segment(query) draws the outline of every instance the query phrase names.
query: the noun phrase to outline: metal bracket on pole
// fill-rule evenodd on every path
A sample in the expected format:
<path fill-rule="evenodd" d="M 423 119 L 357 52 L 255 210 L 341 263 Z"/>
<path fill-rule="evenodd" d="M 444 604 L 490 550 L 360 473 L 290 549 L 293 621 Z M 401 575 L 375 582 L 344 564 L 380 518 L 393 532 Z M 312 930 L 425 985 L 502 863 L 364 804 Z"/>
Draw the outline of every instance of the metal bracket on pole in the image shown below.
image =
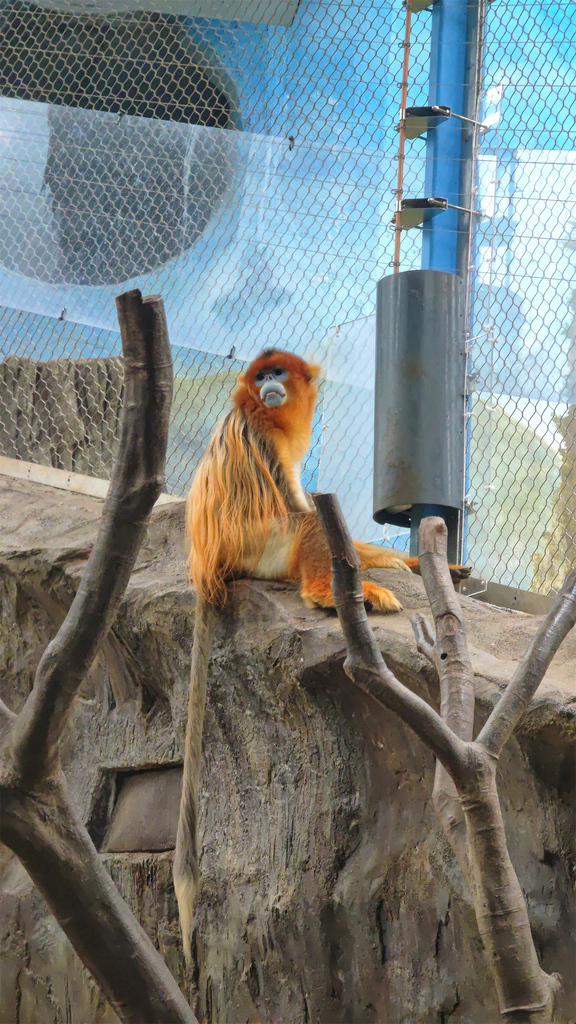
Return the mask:
<path fill-rule="evenodd" d="M 395 214 L 391 223 L 397 226 L 397 215 L 400 214 L 400 230 L 408 230 L 418 227 L 427 222 L 434 216 L 449 209 L 453 209 L 474 216 L 481 217 L 485 216 L 483 212 L 469 209 L 448 203 L 446 199 L 441 197 L 429 198 L 405 199 L 397 203 Z"/>
<path fill-rule="evenodd" d="M 411 8 L 413 13 L 419 13 L 427 9 L 431 9 L 436 0 L 412 0 Z M 406 7 L 406 0 L 403 0 L 402 6 Z"/>
<path fill-rule="evenodd" d="M 492 126 L 453 112 L 450 106 L 438 104 L 437 105 L 408 107 L 400 112 L 400 122 L 396 127 L 397 131 L 403 125 L 406 139 L 413 139 L 424 136 L 428 130 L 438 127 L 452 117 L 467 125 L 471 125 L 481 132 L 487 132 Z"/>
<path fill-rule="evenodd" d="M 398 131 L 403 123 L 406 139 L 414 139 L 423 136 L 430 128 L 434 128 L 441 124 L 451 116 L 451 111 L 450 107 L 440 106 L 417 106 L 407 108 L 400 112 L 401 121 L 396 127 Z"/>
<path fill-rule="evenodd" d="M 391 223 L 397 223 L 396 218 L 396 214 L 400 214 L 400 226 L 402 230 L 407 230 L 415 228 L 427 221 L 432 217 L 446 210 L 448 205 L 446 199 L 440 197 L 432 198 L 403 199 L 397 204 L 396 213 Z"/>

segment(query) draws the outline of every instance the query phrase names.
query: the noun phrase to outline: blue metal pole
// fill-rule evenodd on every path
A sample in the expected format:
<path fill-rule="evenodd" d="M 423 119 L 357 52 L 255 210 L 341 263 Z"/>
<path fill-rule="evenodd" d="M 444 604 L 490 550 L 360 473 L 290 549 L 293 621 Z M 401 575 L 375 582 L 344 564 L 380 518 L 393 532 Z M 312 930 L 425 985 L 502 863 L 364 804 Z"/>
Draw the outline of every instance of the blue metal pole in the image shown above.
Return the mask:
<path fill-rule="evenodd" d="M 467 116 L 466 89 L 467 50 L 473 42 L 468 40 L 468 16 L 469 0 L 436 0 L 432 10 L 432 37 L 431 41 L 429 105 L 442 104 L 450 106 L 453 113 Z M 428 132 L 426 147 L 426 174 L 425 195 L 430 197 L 443 196 L 451 205 L 464 206 L 461 186 L 462 150 L 464 123 L 453 117 L 447 122 Z M 422 268 L 447 271 L 454 273 L 462 272 L 458 265 L 458 232 L 462 222 L 458 210 L 449 209 L 425 223 L 423 233 Z"/>
<path fill-rule="evenodd" d="M 478 8 L 480 0 L 435 0 L 432 12 L 432 30 L 430 64 L 429 105 L 448 105 L 455 114 L 474 119 L 478 84 Z M 472 201 L 469 162 L 471 154 L 471 127 L 452 116 L 448 121 L 428 132 L 426 146 L 426 166 L 425 195 L 429 197 L 443 197 L 453 206 L 470 209 Z M 466 278 L 468 251 L 467 236 L 470 215 L 455 209 L 448 209 L 425 222 L 423 230 L 422 269 L 446 271 Z M 410 550 L 413 555 L 418 553 L 418 527 L 421 519 L 428 515 L 438 515 L 445 519 L 448 529 L 448 554 L 451 561 L 459 561 L 461 544 L 462 518 L 454 509 L 442 506 L 414 505 L 411 514 Z"/>

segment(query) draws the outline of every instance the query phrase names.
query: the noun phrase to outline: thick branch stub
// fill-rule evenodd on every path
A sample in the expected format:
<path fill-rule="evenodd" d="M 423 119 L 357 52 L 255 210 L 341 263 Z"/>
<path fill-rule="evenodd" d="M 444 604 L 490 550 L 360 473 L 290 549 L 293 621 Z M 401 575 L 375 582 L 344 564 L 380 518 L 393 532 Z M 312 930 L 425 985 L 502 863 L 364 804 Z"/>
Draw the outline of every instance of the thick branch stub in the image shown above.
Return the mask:
<path fill-rule="evenodd" d="M 413 626 L 417 642 L 424 645 L 423 652 L 431 656 L 439 674 L 441 697 L 441 717 L 459 738 L 468 741 L 472 740 L 475 705 L 474 676 L 467 644 L 466 631 L 459 598 L 454 589 L 447 559 L 447 527 L 440 517 L 428 517 L 422 520 L 419 529 L 419 557 L 422 577 L 430 605 L 433 612 L 435 636 L 433 653 L 429 651 L 430 636 L 425 636 L 423 622 L 418 618 Z"/>
<path fill-rule="evenodd" d="M 419 542 L 419 556 L 429 553 L 439 555 L 443 560 L 447 562 L 447 528 L 443 519 L 439 517 L 430 516 L 423 519 L 420 524 L 418 536 Z"/>
<path fill-rule="evenodd" d="M 78 820 L 60 768 L 58 746 L 76 693 L 110 627 L 129 580 L 146 528 L 149 514 L 162 487 L 172 389 L 172 363 L 162 300 L 156 297 L 144 300 L 136 290 L 117 299 L 126 366 L 120 443 L 99 531 L 70 610 L 39 664 L 31 694 L 17 718 L 5 709 L 0 717 L 7 735 L 0 770 L 2 838 L 23 864 L 78 953 L 123 1021 L 135 1024 L 196 1024 L 196 1018 L 157 951 L 116 889 L 83 825 Z"/>
<path fill-rule="evenodd" d="M 462 613 L 459 599 L 454 588 L 448 565 L 447 552 L 447 528 L 444 520 L 439 517 L 427 517 L 421 521 L 419 529 L 419 554 L 420 570 L 436 625 L 436 632 L 438 637 L 438 617 L 452 615 L 462 624 Z"/>
<path fill-rule="evenodd" d="M 343 515 L 337 495 L 318 492 L 311 495 L 321 520 L 324 531 L 329 544 L 331 556 L 337 561 L 342 561 L 358 570 L 360 569 L 360 561 Z"/>
<path fill-rule="evenodd" d="M 111 624 L 132 572 L 145 531 L 149 515 L 162 487 L 172 391 L 172 363 L 163 303 L 158 297 L 143 300 L 139 291 L 135 290 L 119 297 L 117 301 L 126 366 L 120 442 L 99 532 L 71 607 L 57 634 L 45 651 L 38 667 L 33 688 L 11 732 L 9 758 L 19 785 L 29 786 L 49 768 L 58 743 L 67 726 L 67 718 L 73 699 Z"/>
<path fill-rule="evenodd" d="M 346 671 L 355 684 L 402 718 L 443 763 L 452 775 L 465 760 L 465 751 L 458 739 L 435 711 L 426 702 L 398 680 L 385 664 L 366 615 L 362 594 L 360 573 L 356 565 L 355 550 L 335 494 L 317 494 L 313 497 L 332 557 L 332 586 L 336 607 L 347 645 L 348 655 L 345 665 Z"/>
<path fill-rule="evenodd" d="M 439 677 L 441 717 L 460 740 L 471 741 L 473 733 L 475 695 L 472 667 L 467 646 L 466 633 L 459 599 L 454 589 L 447 558 L 447 527 L 440 517 L 425 517 L 419 526 L 419 555 L 422 577 L 430 605 L 434 615 L 434 636 L 430 626 L 424 616 L 412 616 L 412 624 L 418 648 L 436 668 Z M 437 760 L 433 792 L 434 804 L 440 821 L 465 876 L 469 876 L 464 816 L 455 784 L 440 761 Z"/>

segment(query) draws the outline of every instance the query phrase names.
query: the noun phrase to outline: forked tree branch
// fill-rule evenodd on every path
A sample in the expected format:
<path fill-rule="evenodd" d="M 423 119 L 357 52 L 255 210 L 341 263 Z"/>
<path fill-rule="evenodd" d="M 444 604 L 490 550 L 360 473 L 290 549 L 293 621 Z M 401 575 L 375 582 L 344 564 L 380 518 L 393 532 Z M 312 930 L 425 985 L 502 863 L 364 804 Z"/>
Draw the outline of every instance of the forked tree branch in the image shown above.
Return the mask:
<path fill-rule="evenodd" d="M 421 619 L 413 621 L 414 632 L 424 654 L 433 662 L 439 673 L 442 717 L 461 738 L 468 741 L 473 770 L 455 778 L 455 784 L 437 761 L 434 789 L 434 801 L 438 815 L 469 885 L 487 960 L 494 978 L 502 1015 L 509 1019 L 537 1024 L 552 1021 L 557 979 L 542 972 L 533 942 L 526 902 L 509 854 L 496 783 L 496 757 L 480 741 L 472 742 L 474 715 L 474 680 L 460 604 L 450 576 L 446 551 L 447 531 L 443 520 L 431 517 L 422 521 L 419 532 L 419 554 L 422 576 L 435 621 L 435 643 L 430 651 L 430 629 L 426 630 Z M 534 655 L 535 649 L 532 645 L 527 656 Z"/>
<path fill-rule="evenodd" d="M 478 741 L 491 753 L 498 757 L 539 686 L 553 658 L 564 639 L 576 623 L 576 567 L 568 575 L 550 610 L 534 636 L 512 679 L 487 720 L 478 737 Z"/>
<path fill-rule="evenodd" d="M 557 980 L 540 969 L 531 933 L 526 903 L 509 855 L 496 784 L 496 758 L 483 745 L 472 740 L 474 705 L 473 677 L 459 602 L 453 587 L 446 558 L 446 527 L 441 520 L 430 518 L 423 521 L 420 534 L 420 567 L 435 618 L 435 639 L 425 617 L 415 617 L 413 624 L 419 650 L 439 670 L 441 689 L 442 730 L 436 730 L 435 712 L 420 700 L 416 708 L 393 675 L 386 669 L 364 612 L 356 554 L 334 495 L 315 495 L 315 501 L 333 558 L 333 592 L 348 651 L 345 667 L 353 680 L 398 714 L 417 734 L 442 763 L 436 769 L 435 804 L 471 889 L 476 916 L 487 959 L 496 987 L 502 1016 L 519 1024 L 552 1024 Z M 564 629 L 568 615 L 564 609 L 558 630 Z"/>
<path fill-rule="evenodd" d="M 146 528 L 148 516 L 162 489 L 172 391 L 172 361 L 162 300 L 154 295 L 143 299 L 139 291 L 135 290 L 118 297 L 117 302 L 125 362 L 124 398 L 119 447 L 99 532 L 71 607 L 58 633 L 45 650 L 37 670 L 33 688 L 11 732 L 10 755 L 22 785 L 28 785 L 43 774 L 67 725 L 68 713 L 74 697 L 110 626 L 133 569 Z"/>
<path fill-rule="evenodd" d="M 61 772 L 56 771 L 29 793 L 0 786 L 2 805 L 2 839 L 17 855 L 35 883 L 81 960 L 98 982 L 105 997 L 115 1009 L 121 1020 L 130 1024 L 197 1024 L 196 1019 L 168 968 L 117 889 L 83 825 L 77 817 L 69 791 Z"/>
<path fill-rule="evenodd" d="M 0 765 L 0 786 L 3 839 L 23 863 L 79 955 L 122 1020 L 137 1024 L 196 1024 L 195 1017 L 163 961 L 114 886 L 82 823 L 78 819 L 60 767 L 58 744 L 66 728 L 75 695 L 111 625 L 133 569 L 153 505 L 162 489 L 172 390 L 172 361 L 162 300 L 158 297 L 143 298 L 138 290 L 120 296 L 117 303 L 126 367 L 120 444 L 98 534 L 73 603 L 60 629 L 41 659 L 30 695 L 18 717 L 4 707 L 2 717 L 5 737 Z"/>
<path fill-rule="evenodd" d="M 447 560 L 447 529 L 443 520 L 437 517 L 429 517 L 422 521 L 419 530 L 419 557 L 421 574 L 434 618 L 434 635 L 424 616 L 414 615 L 411 619 L 418 648 L 436 668 L 440 683 L 441 717 L 459 738 L 468 742 L 472 740 L 475 702 L 474 677 L 467 644 L 465 625 L 459 600 L 452 581 Z M 441 763 L 437 760 L 433 792 L 434 803 L 441 823 L 465 876 L 468 871 L 465 820 L 456 786 Z"/>
<path fill-rule="evenodd" d="M 344 668 L 354 683 L 404 720 L 433 752 L 452 776 L 462 767 L 465 757 L 465 747 L 432 707 L 397 679 L 385 663 L 368 622 L 363 600 L 358 558 L 336 496 L 332 494 L 314 494 L 313 499 L 325 532 L 332 558 L 332 585 L 334 598 L 347 646 L 347 656 Z"/>

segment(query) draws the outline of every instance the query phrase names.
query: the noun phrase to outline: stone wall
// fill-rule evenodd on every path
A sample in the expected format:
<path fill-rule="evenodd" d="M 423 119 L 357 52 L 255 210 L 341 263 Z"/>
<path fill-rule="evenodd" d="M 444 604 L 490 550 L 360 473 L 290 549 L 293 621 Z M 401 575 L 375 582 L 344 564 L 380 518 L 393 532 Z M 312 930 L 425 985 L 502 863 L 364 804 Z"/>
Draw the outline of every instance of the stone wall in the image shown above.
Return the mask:
<path fill-rule="evenodd" d="M 123 385 L 123 358 L 117 357 L 71 360 L 59 359 L 44 362 L 10 356 L 0 367 L 0 454 L 61 469 L 107 478 L 112 466 L 118 437 Z"/>
<path fill-rule="evenodd" d="M 186 974 L 180 953 L 169 849 L 154 849 L 154 826 L 167 815 L 146 814 L 146 849 L 104 854 L 111 873 L 203 1020 L 212 1024 L 416 1024 L 495 1024 L 499 1020 L 492 981 L 487 975 L 469 896 L 437 823 L 431 801 L 433 761 L 414 735 L 395 717 L 355 690 L 343 671 L 344 644 L 337 618 L 304 607 L 293 587 L 246 580 L 236 585 L 219 622 L 210 671 L 200 813 L 202 891 L 198 906 L 193 970 Z M 79 697 L 64 764 L 81 813 L 98 844 L 106 845 L 126 776 L 180 764 L 194 609 L 182 569 L 182 505 L 158 508 L 116 623 Z M 537 948 L 544 969 L 563 973 L 565 986 L 556 1020 L 560 1024 L 574 1020 L 573 897 L 569 874 L 574 855 L 574 675 L 576 636 L 564 643 L 516 736 L 506 747 L 500 766 L 501 795 L 511 853 L 527 898 Z M 70 604 L 98 525 L 100 501 L 0 476 L 0 583 L 2 599 L 0 666 L 4 699 L 17 711 L 28 693 L 39 656 Z M 116 1021 L 17 861 L 7 853 L 0 883 L 0 947 L 4 963 L 0 1019 L 15 1024 L 109 1024 Z M 481 721 L 493 705 L 540 620 L 464 599 Z M 420 579 L 409 574 L 383 571 L 371 574 L 399 595 L 406 612 L 372 619 L 382 651 L 402 681 L 436 704 L 437 681 L 415 649 L 407 613 L 427 607 Z"/>

